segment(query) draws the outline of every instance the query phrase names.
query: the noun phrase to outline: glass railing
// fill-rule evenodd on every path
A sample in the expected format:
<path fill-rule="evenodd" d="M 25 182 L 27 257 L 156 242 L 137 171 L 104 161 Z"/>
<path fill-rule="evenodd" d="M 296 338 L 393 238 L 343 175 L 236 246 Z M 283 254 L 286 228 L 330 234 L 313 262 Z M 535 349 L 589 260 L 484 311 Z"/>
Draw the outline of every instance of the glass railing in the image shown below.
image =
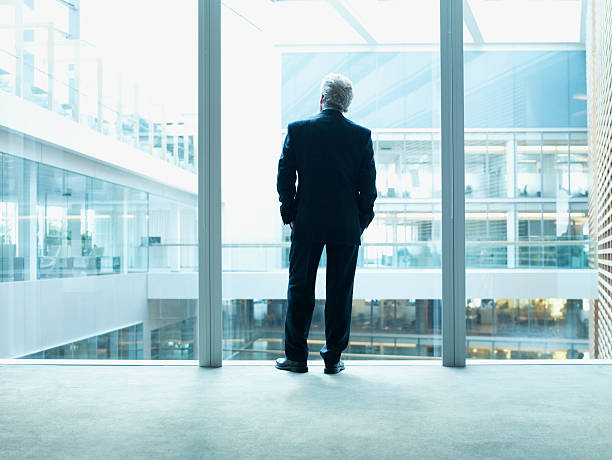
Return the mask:
<path fill-rule="evenodd" d="M 105 92 L 105 84 L 112 79 L 103 72 L 104 65 L 95 48 L 85 41 L 60 39 L 56 41 L 52 50 L 47 43 L 27 43 L 24 47 L 24 58 L 20 58 L 0 45 L 0 91 L 19 97 L 98 132 L 191 172 L 196 170 L 197 151 L 195 114 L 183 114 L 172 120 L 163 118 L 164 110 L 143 109 L 146 99 L 140 96 L 136 85 L 120 85 L 121 88 L 130 87 L 134 91 L 127 91 L 131 107 L 141 107 L 139 114 L 118 97 Z M 158 118 L 142 115 L 151 112 L 160 113 Z M 37 62 L 45 63 L 45 68 L 38 67 Z"/>
<path fill-rule="evenodd" d="M 171 244 L 152 243 L 148 249 L 149 271 L 171 271 L 175 272 L 182 271 L 198 271 L 198 243 L 179 243 Z"/>
<path fill-rule="evenodd" d="M 590 241 L 488 242 L 466 242 L 466 258 L 467 268 L 526 269 L 588 269 L 588 252 L 595 244 Z M 359 255 L 358 269 L 440 269 L 440 244 L 431 242 L 414 242 L 410 243 L 364 243 Z M 223 270 L 227 272 L 237 271 L 262 272 L 284 270 L 288 268 L 290 242 L 264 244 L 224 244 L 222 248 L 223 254 Z M 122 257 L 104 256 L 54 257 L 50 256 L 38 256 L 38 278 L 56 278 L 114 274 L 122 272 Z M 148 258 L 148 270 L 154 272 L 198 272 L 198 243 L 180 243 L 154 244 L 139 248 L 142 257 Z M 0 264 L 0 281 L 17 281 L 25 279 L 20 274 L 24 263 L 20 257 L 10 257 L 7 253 Z M 324 251 L 320 264 L 321 269 L 326 267 L 326 257 Z"/>
<path fill-rule="evenodd" d="M 547 241 L 531 242 L 517 241 L 511 242 L 474 241 L 466 243 L 466 262 L 468 268 L 531 269 L 588 269 L 588 254 L 595 244 L 591 241 Z M 361 245 L 358 261 L 358 269 L 440 269 L 441 251 L 440 244 L 431 242 L 413 242 L 409 243 L 365 243 Z M 222 249 L 223 271 L 264 272 L 288 269 L 290 242 L 262 244 L 223 244 Z M 198 271 L 198 247 L 197 243 L 151 244 L 148 248 L 149 271 Z M 326 267 L 326 257 L 324 251 L 320 264 L 321 269 Z"/>
<path fill-rule="evenodd" d="M 498 268 L 502 269 L 515 268 L 583 269 L 589 269 L 588 258 L 589 250 L 594 248 L 595 243 L 587 240 L 569 241 L 466 241 L 466 263 L 468 268 Z M 367 269 L 439 269 L 441 265 L 441 250 L 440 243 L 423 241 L 404 243 L 362 243 L 358 260 L 358 268 Z M 290 242 L 263 244 L 224 244 L 222 247 L 223 271 L 265 271 L 288 269 Z M 325 251 L 320 261 L 320 267 L 326 267 Z"/>
<path fill-rule="evenodd" d="M 60 257 L 38 256 L 38 275 L 39 279 L 50 278 L 57 278 L 113 274 L 121 273 L 121 257 L 103 256 Z"/>

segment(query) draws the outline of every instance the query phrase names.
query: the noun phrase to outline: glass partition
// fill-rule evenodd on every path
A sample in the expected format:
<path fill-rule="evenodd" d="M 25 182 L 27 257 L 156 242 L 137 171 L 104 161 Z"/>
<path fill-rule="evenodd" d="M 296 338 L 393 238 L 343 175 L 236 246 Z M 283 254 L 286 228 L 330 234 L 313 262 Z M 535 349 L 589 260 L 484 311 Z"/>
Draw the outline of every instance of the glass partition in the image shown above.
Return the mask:
<path fill-rule="evenodd" d="M 0 91 L 3 102 L 0 147 L 0 298 L 9 300 L 0 309 L 0 357 L 33 357 L 195 359 L 197 355 L 197 91 L 197 2 L 162 3 L 83 0 L 76 5 L 53 0 L 15 1 L 0 5 Z M 421 359 L 441 356 L 441 234 L 439 2 L 225 0 L 222 4 L 222 171 L 223 359 L 271 359 L 282 355 L 290 229 L 281 223 L 275 186 L 276 170 L 288 123 L 318 113 L 319 83 L 326 73 L 341 72 L 353 80 L 356 96 L 346 117 L 371 129 L 377 169 L 376 217 L 363 236 L 359 253 L 352 316 L 352 337 L 345 357 L 363 359 Z M 532 2 L 469 0 L 464 3 L 466 316 L 468 358 L 587 358 L 597 293 L 597 272 L 588 266 L 596 243 L 589 216 L 591 150 L 587 133 L 586 51 L 581 29 L 582 1 L 567 1 L 552 21 Z M 311 338 L 313 359 L 323 340 L 325 252 L 321 258 Z M 42 141 L 44 130 L 61 134 L 59 142 Z M 536 27 L 510 28 L 527 16 Z M 148 20 L 134 22 L 146 10 Z"/>

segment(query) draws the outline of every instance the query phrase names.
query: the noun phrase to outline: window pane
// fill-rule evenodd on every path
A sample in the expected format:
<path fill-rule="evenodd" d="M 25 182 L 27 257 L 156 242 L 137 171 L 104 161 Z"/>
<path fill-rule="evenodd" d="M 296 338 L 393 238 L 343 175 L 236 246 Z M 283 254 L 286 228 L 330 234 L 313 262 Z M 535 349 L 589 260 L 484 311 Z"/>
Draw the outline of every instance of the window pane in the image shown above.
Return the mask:
<path fill-rule="evenodd" d="M 0 90 L 3 94 L 3 120 L 0 129 L 0 328 L 0 358 L 81 359 L 197 359 L 197 141 L 197 2 L 100 1 L 60 2 L 56 0 L 38 0 L 34 2 L 5 2 L 0 8 L 7 27 L 0 34 Z"/>
<path fill-rule="evenodd" d="M 377 172 L 376 217 L 362 237 L 353 297 L 351 340 L 343 355 L 346 359 L 413 359 L 441 356 L 440 115 L 439 2 L 383 2 L 368 0 L 350 2 L 350 13 L 330 2 L 273 2 L 261 0 L 233 0 L 222 3 L 223 210 L 224 359 L 270 359 L 284 356 L 283 333 L 287 307 L 287 278 L 291 232 L 280 220 L 275 184 L 277 165 L 288 123 L 315 115 L 319 110 L 319 84 L 326 74 L 336 72 L 348 76 L 354 84 L 354 99 L 345 117 L 371 129 Z M 321 258 L 309 343 L 311 359 L 320 359 L 318 351 L 325 342 L 325 271 L 327 260 L 325 251 Z M 248 86 L 243 82 L 248 68 Z"/>
<path fill-rule="evenodd" d="M 587 168 L 588 154 L 586 108 L 586 55 L 584 42 L 580 42 L 580 2 L 568 2 L 563 6 L 551 3 L 546 11 L 559 19 L 553 24 L 543 16 L 543 9 L 531 2 L 467 0 L 464 4 L 464 15 L 472 18 L 466 26 L 464 45 L 465 109 L 466 292 L 467 357 L 489 359 L 564 359 L 589 357 L 589 315 L 597 293 L 595 272 L 588 266 L 588 254 L 593 245 L 588 236 L 588 191 Z"/>

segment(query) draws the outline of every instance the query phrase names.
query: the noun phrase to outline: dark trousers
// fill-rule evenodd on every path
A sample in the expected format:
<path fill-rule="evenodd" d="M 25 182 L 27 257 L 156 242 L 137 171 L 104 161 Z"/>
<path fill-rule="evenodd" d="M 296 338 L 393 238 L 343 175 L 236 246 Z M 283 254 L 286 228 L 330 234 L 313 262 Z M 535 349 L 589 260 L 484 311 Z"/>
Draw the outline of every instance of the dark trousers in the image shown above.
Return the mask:
<path fill-rule="evenodd" d="M 285 352 L 287 359 L 295 361 L 306 361 L 308 356 L 307 340 L 315 304 L 315 285 L 317 270 L 324 244 L 293 241 L 290 248 L 288 297 L 288 306 L 285 325 Z M 349 340 L 352 307 L 353 285 L 359 247 L 358 245 L 348 245 L 326 244 L 327 256 L 325 319 L 326 343 L 320 352 L 326 363 L 333 364 L 338 361 L 343 350 L 348 346 Z"/>

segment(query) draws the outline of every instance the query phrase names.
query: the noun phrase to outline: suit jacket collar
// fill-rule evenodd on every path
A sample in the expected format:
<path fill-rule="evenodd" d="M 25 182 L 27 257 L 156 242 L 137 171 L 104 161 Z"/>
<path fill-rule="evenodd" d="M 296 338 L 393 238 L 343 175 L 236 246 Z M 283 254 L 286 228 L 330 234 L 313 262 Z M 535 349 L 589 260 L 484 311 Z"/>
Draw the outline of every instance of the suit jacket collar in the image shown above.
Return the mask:
<path fill-rule="evenodd" d="M 343 117 L 343 115 L 341 111 L 336 109 L 330 108 L 325 108 L 319 113 L 322 115 L 328 116 Z"/>

